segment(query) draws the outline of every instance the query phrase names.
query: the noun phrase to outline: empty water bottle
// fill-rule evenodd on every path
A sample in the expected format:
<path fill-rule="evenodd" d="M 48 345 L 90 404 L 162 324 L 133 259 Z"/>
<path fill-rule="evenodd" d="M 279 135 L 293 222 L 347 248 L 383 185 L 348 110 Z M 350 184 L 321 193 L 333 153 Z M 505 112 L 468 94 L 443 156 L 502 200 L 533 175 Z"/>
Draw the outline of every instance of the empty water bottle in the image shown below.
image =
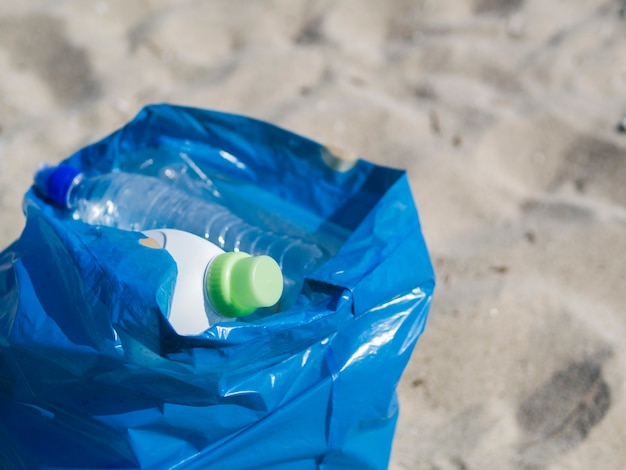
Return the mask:
<path fill-rule="evenodd" d="M 137 231 L 166 228 L 174 228 L 204 237 L 225 251 L 242 251 L 255 255 L 268 255 L 277 261 L 283 273 L 285 285 L 282 304 L 290 303 L 301 287 L 304 275 L 310 272 L 327 259 L 328 253 L 319 247 L 298 237 L 266 231 L 243 220 L 222 204 L 192 195 L 155 177 L 135 173 L 117 172 L 88 177 L 75 168 L 64 164 L 53 167 L 43 167 L 35 174 L 35 187 L 44 195 L 71 211 L 73 218 L 94 225 L 102 225 Z"/>
<path fill-rule="evenodd" d="M 283 281 L 280 269 L 275 261 L 266 255 L 254 256 L 241 252 L 225 252 L 205 239 L 183 231 L 172 229 L 160 229 L 141 232 L 149 238 L 139 240 L 142 245 L 167 250 L 177 264 L 177 279 L 168 318 L 174 329 L 181 335 L 195 335 L 201 333 L 214 324 L 250 315 L 259 308 L 273 306 L 279 301 L 283 287 Z"/>

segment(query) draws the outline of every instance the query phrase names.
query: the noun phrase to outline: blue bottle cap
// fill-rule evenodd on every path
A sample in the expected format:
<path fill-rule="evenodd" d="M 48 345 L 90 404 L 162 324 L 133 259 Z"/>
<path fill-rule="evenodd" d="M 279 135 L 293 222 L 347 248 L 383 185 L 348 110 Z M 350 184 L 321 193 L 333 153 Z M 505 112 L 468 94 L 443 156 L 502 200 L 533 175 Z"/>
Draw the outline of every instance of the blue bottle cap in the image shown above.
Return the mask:
<path fill-rule="evenodd" d="M 68 207 L 68 195 L 72 184 L 81 172 L 76 168 L 62 164 L 57 166 L 46 166 L 39 169 L 35 175 L 35 187 L 45 196 L 64 207 Z"/>

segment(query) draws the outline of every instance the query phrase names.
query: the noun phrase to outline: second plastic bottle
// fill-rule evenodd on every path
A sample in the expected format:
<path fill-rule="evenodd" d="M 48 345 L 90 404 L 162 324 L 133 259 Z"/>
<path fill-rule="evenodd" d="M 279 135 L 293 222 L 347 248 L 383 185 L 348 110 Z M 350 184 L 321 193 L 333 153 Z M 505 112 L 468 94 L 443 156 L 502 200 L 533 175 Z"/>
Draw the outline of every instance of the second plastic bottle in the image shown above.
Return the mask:
<path fill-rule="evenodd" d="M 135 173 L 115 172 L 87 178 L 78 169 L 65 165 L 41 168 L 35 176 L 35 186 L 45 195 L 73 212 L 72 216 L 87 223 L 138 231 L 165 228 L 173 228 L 192 233 L 207 239 L 225 251 L 243 251 L 255 255 L 268 255 L 278 263 L 282 270 L 285 284 L 283 302 L 289 304 L 299 292 L 304 276 L 326 260 L 327 254 L 317 246 L 296 237 L 268 232 L 246 222 L 221 204 L 191 195 L 184 191 L 172 187 L 158 178 Z"/>
<path fill-rule="evenodd" d="M 142 245 L 154 248 L 162 248 L 168 251 L 176 263 L 178 273 L 168 317 L 173 328 L 181 335 L 194 335 L 202 333 L 213 324 L 249 315 L 259 308 L 272 306 L 278 301 L 282 293 L 283 281 L 280 269 L 275 261 L 267 256 L 252 256 L 246 253 L 225 252 L 205 239 L 189 233 L 172 229 L 143 231 L 148 238 L 141 240 Z"/>

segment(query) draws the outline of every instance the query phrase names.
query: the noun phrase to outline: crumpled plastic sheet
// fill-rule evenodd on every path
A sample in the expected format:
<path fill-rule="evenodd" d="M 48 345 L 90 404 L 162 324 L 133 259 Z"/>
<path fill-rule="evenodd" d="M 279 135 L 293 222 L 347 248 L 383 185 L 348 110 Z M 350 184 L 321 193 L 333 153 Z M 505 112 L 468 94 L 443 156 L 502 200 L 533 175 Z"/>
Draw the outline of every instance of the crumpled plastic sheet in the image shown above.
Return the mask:
<path fill-rule="evenodd" d="M 434 275 L 405 172 L 359 160 L 350 170 L 334 171 L 327 163 L 330 150 L 315 142 L 269 124 L 246 117 L 186 107 L 155 105 L 144 108 L 130 123 L 99 142 L 81 149 L 65 161 L 89 174 L 122 171 L 166 172 L 174 182 L 200 194 L 218 191 L 246 216 L 255 217 L 249 201 L 275 201 L 273 220 L 288 221 L 278 229 L 294 230 L 326 247 L 333 256 L 305 278 L 303 293 L 292 305 L 276 313 L 254 315 L 244 321 L 217 324 L 199 336 L 177 336 L 166 318 L 176 279 L 176 265 L 167 252 L 140 246 L 140 233 L 83 224 L 29 190 L 23 199 L 26 222 L 23 234 L 0 254 L 0 465 L 4 469 L 72 469 L 119 468 L 146 469 L 387 469 L 398 412 L 396 385 L 424 328 L 434 288 Z"/>

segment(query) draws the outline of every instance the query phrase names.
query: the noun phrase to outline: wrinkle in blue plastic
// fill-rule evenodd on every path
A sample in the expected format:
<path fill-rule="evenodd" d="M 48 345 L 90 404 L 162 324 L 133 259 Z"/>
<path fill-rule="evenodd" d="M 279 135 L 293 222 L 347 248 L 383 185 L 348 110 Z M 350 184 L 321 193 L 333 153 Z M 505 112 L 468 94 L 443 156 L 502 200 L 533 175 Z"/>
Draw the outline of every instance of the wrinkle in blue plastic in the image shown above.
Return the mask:
<path fill-rule="evenodd" d="M 405 173 L 361 160 L 349 171 L 339 172 L 327 167 L 322 158 L 323 146 L 270 124 L 245 117 L 186 107 L 157 105 L 144 108 L 130 123 L 104 139 L 75 153 L 65 161 L 90 175 L 116 171 L 156 171 L 165 166 L 181 169 L 185 185 L 204 194 L 217 191 L 245 216 L 302 234 L 333 252 L 328 261 L 306 277 L 305 294 L 293 306 L 272 315 L 254 315 L 247 321 L 217 324 L 198 337 L 179 337 L 166 320 L 178 267 L 166 252 L 141 246 L 138 233 L 82 224 L 29 189 L 24 199 L 26 224 L 21 237 L 0 254 L 0 463 L 7 469 L 73 469 L 98 468 L 167 469 L 386 469 L 398 413 L 396 386 L 425 325 L 434 287 L 434 275 Z M 248 206 L 261 200 L 278 219 Z"/>

